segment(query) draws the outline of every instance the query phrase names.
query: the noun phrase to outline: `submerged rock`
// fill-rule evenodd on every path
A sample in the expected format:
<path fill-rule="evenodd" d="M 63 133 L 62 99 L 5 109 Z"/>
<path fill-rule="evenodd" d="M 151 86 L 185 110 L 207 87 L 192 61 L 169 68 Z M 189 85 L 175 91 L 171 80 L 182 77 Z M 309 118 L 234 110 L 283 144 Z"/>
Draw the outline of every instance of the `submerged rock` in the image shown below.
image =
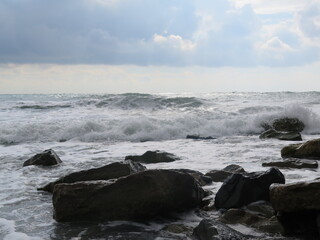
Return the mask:
<path fill-rule="evenodd" d="M 300 133 L 298 132 L 289 132 L 277 131 L 273 129 L 270 129 L 262 133 L 259 137 L 261 139 L 273 138 L 281 140 L 294 141 L 302 141 L 302 138 Z"/>
<path fill-rule="evenodd" d="M 299 144 L 292 144 L 283 148 L 281 151 L 281 156 L 284 158 L 298 158 L 307 159 L 320 160 L 320 139 L 315 139 Z"/>
<path fill-rule="evenodd" d="M 186 137 L 187 139 L 202 140 L 212 140 L 217 138 L 210 136 L 205 137 L 198 135 L 187 135 Z"/>
<path fill-rule="evenodd" d="M 90 169 L 72 173 L 61 178 L 54 182 L 52 182 L 43 187 L 37 190 L 42 190 L 46 191 L 53 192 L 54 186 L 60 183 L 72 183 L 82 181 L 105 180 L 107 180 L 121 177 L 146 170 L 146 168 L 142 165 L 128 160 L 128 161 L 112 163 L 102 167 Z"/>
<path fill-rule="evenodd" d="M 207 176 L 211 177 L 212 181 L 217 182 L 224 182 L 224 180 L 230 176 L 235 173 L 245 173 L 245 171 L 242 167 L 238 165 L 233 164 L 227 166 L 221 170 L 213 170 L 205 174 L 205 176 Z"/>
<path fill-rule="evenodd" d="M 274 162 L 270 162 L 262 163 L 262 166 L 265 167 L 270 167 L 287 168 L 294 168 L 298 169 L 307 168 L 318 168 L 318 163 L 317 161 L 307 160 L 294 159 L 291 159 L 287 160 Z"/>
<path fill-rule="evenodd" d="M 59 184 L 55 186 L 53 193 L 54 217 L 58 222 L 75 221 L 98 221 L 121 220 L 147 220 L 161 216 L 165 216 L 169 215 L 173 212 L 178 212 L 194 208 L 201 205 L 204 195 L 204 191 L 195 180 L 195 179 L 188 174 L 170 170 L 147 170 L 145 171 L 120 178 L 114 182 L 103 181 L 89 182 L 78 182 L 71 184 Z"/>
<path fill-rule="evenodd" d="M 48 166 L 56 165 L 62 162 L 58 155 L 56 154 L 54 150 L 50 149 L 46 150 L 41 153 L 37 154 L 23 163 L 23 166 L 35 165 Z"/>
<path fill-rule="evenodd" d="M 284 227 L 287 234 L 297 236 L 302 236 L 308 239 L 319 239 L 320 235 L 319 217 L 320 215 L 320 181 L 315 181 L 311 182 L 302 182 L 282 185 L 280 184 L 275 184 L 270 187 L 270 200 L 274 209 L 277 211 L 277 217 Z"/>
<path fill-rule="evenodd" d="M 230 240 L 234 239 L 236 240 L 253 239 L 249 236 L 247 236 L 239 232 L 238 232 L 224 224 L 218 221 L 211 219 L 203 219 L 195 229 L 194 228 L 193 235 L 194 239 L 199 240 Z"/>
<path fill-rule="evenodd" d="M 235 208 L 241 207 L 250 203 L 262 200 L 269 201 L 269 186 L 273 183 L 285 183 L 285 179 L 282 173 L 276 168 L 271 168 L 265 172 L 258 172 L 238 174 L 234 174 L 230 177 L 226 179 L 221 187 L 218 191 L 215 197 L 215 206 L 217 209 L 224 208 L 224 209 Z"/>
<path fill-rule="evenodd" d="M 146 152 L 142 155 L 130 155 L 125 157 L 126 160 L 131 160 L 135 162 L 146 163 L 153 163 L 168 162 L 172 162 L 178 160 L 180 160 L 180 158 L 179 158 L 173 154 L 157 150 L 158 151 L 148 151 Z"/>

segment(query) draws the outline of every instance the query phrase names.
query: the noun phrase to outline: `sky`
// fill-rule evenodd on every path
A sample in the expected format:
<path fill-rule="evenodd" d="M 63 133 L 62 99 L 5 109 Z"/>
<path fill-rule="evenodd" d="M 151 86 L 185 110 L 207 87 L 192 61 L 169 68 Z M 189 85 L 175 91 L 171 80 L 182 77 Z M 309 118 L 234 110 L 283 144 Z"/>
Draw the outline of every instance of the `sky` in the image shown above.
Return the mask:
<path fill-rule="evenodd" d="M 320 0 L 152 0 L 0 0 L 0 94 L 21 93 L 113 93 L 136 92 L 152 93 L 177 92 L 276 91 L 320 91 Z"/>

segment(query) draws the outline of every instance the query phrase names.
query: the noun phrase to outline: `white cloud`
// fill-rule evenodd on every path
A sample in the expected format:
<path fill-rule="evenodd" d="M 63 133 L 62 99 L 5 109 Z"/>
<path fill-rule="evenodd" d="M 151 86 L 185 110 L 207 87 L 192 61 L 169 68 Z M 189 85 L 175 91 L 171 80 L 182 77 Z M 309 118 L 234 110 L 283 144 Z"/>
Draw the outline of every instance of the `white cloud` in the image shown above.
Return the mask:
<path fill-rule="evenodd" d="M 265 43 L 261 45 L 261 49 L 266 50 L 278 52 L 289 51 L 293 51 L 293 50 L 290 46 L 279 39 L 280 38 L 276 36 L 265 42 Z"/>
<path fill-rule="evenodd" d="M 154 34 L 153 39 L 153 41 L 157 44 L 163 45 L 167 45 L 167 46 L 182 50 L 183 51 L 189 51 L 193 50 L 196 46 L 196 44 L 190 40 L 186 39 L 184 39 L 180 36 L 179 35 L 175 35 L 163 36 L 158 34 Z"/>

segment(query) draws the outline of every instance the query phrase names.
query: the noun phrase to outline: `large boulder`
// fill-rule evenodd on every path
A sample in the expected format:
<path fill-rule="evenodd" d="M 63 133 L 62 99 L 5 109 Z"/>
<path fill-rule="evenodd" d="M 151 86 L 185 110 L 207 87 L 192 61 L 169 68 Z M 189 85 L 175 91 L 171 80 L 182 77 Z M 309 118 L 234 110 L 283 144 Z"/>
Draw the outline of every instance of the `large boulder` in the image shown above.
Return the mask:
<path fill-rule="evenodd" d="M 270 129 L 260 134 L 259 138 L 262 139 L 274 138 L 276 139 L 290 141 L 302 141 L 302 138 L 300 133 L 298 132 L 289 132 L 277 131 L 273 129 Z"/>
<path fill-rule="evenodd" d="M 107 180 L 121 177 L 146 170 L 146 169 L 143 165 L 128 160 L 123 162 L 115 162 L 102 167 L 90 169 L 72 173 L 60 178 L 56 181 L 48 184 L 43 187 L 37 190 L 42 190 L 50 192 L 53 192 L 54 186 L 61 183 L 72 183 L 82 181 L 105 180 Z"/>
<path fill-rule="evenodd" d="M 146 164 L 151 163 L 170 162 L 177 161 L 175 160 L 180 160 L 178 157 L 173 154 L 157 150 L 155 151 L 148 151 L 146 152 L 142 155 L 130 155 L 125 157 L 125 160 L 131 160 L 135 162 L 146 163 Z"/>
<path fill-rule="evenodd" d="M 292 144 L 281 149 L 281 156 L 284 158 L 298 158 L 307 159 L 320 160 L 320 139 L 315 139 L 299 144 Z"/>
<path fill-rule="evenodd" d="M 287 234 L 306 237 L 306 239 L 319 239 L 320 235 L 319 216 L 320 218 L 320 181 L 311 181 L 309 182 L 302 182 L 282 185 L 278 184 L 275 184 L 270 187 L 270 200 L 274 209 L 277 211 L 277 217 L 284 227 Z"/>
<path fill-rule="evenodd" d="M 231 164 L 220 170 L 212 170 L 205 174 L 205 176 L 207 176 L 211 177 L 212 181 L 217 182 L 224 182 L 224 180 L 230 176 L 235 173 L 245 173 L 245 170 L 240 166 L 235 164 Z"/>
<path fill-rule="evenodd" d="M 35 165 L 48 166 L 56 165 L 62 162 L 58 155 L 56 154 L 54 150 L 50 149 L 46 150 L 41 153 L 37 154 L 23 163 L 23 166 Z"/>
<path fill-rule="evenodd" d="M 78 182 L 70 184 L 57 184 L 54 189 L 53 196 L 54 217 L 58 222 L 75 221 L 98 221 L 121 220 L 147 220 L 161 216 L 165 216 L 169 215 L 173 212 L 179 212 L 197 207 L 201 204 L 205 193 L 193 177 L 188 174 L 170 170 L 149 170 L 138 173 L 117 179 L 119 180 L 110 181 Z"/>
<path fill-rule="evenodd" d="M 233 240 L 231 239 L 239 240 L 252 239 L 252 237 L 251 236 L 247 236 L 241 233 L 236 231 L 225 224 L 222 223 L 216 220 L 210 219 L 203 219 L 199 224 L 198 226 L 194 228 L 193 234 L 193 238 L 197 240 Z"/>
<path fill-rule="evenodd" d="M 262 166 L 265 167 L 270 167 L 287 168 L 293 168 L 297 169 L 308 168 L 318 168 L 318 162 L 316 161 L 307 160 L 295 159 L 288 159 L 288 160 L 272 162 L 268 162 L 262 163 Z"/>
<path fill-rule="evenodd" d="M 285 179 L 282 173 L 276 168 L 271 168 L 265 172 L 258 172 L 239 174 L 234 174 L 225 180 L 223 184 L 216 194 L 215 199 L 215 207 L 218 209 L 222 208 L 226 209 L 233 208 L 238 208 L 248 204 L 254 202 L 261 200 L 269 201 L 269 186 L 273 183 L 285 183 Z"/>

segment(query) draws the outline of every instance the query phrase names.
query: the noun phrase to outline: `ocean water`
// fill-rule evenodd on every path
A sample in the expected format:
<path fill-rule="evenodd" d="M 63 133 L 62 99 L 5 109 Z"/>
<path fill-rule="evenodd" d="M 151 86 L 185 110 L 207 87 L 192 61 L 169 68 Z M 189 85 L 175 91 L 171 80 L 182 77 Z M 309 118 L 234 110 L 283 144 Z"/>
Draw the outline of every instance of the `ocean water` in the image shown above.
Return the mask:
<path fill-rule="evenodd" d="M 74 95 L 70 94 L 42 95 L 0 95 L 0 239 L 8 240 L 69 239 L 77 240 L 90 239 L 155 239 L 156 233 L 170 223 L 182 223 L 192 228 L 200 222 L 201 217 L 193 211 L 179 215 L 175 220 L 162 220 L 146 223 L 121 222 L 64 224 L 55 222 L 52 217 L 52 203 L 50 194 L 37 191 L 37 188 L 70 172 L 102 166 L 112 162 L 124 160 L 125 155 L 142 154 L 149 150 L 161 150 L 176 154 L 181 160 L 170 163 L 149 164 L 147 168 L 188 168 L 205 173 L 213 169 L 219 169 L 231 164 L 239 164 L 249 171 L 263 171 L 268 170 L 260 165 L 264 162 L 281 160 L 280 149 L 292 142 L 271 139 L 259 140 L 259 134 L 263 131 L 261 124 L 280 117 L 297 117 L 307 125 L 302 133 L 304 141 L 320 137 L 320 92 L 279 92 L 277 93 L 240 93 L 174 94 L 136 94 Z M 50 148 L 54 149 L 64 162 L 59 166 L 47 168 L 34 166 L 22 167 L 23 162 L 37 153 Z M 319 170 L 293 170 L 283 169 L 287 182 L 311 180 L 319 176 Z M 240 226 L 233 226 L 244 232 L 266 238 L 271 236 Z M 186 139 L 187 134 L 216 137 L 212 140 L 196 140 Z M 205 187 L 214 193 L 220 188 L 221 182 Z M 180 234 L 156 239 L 188 239 Z"/>

